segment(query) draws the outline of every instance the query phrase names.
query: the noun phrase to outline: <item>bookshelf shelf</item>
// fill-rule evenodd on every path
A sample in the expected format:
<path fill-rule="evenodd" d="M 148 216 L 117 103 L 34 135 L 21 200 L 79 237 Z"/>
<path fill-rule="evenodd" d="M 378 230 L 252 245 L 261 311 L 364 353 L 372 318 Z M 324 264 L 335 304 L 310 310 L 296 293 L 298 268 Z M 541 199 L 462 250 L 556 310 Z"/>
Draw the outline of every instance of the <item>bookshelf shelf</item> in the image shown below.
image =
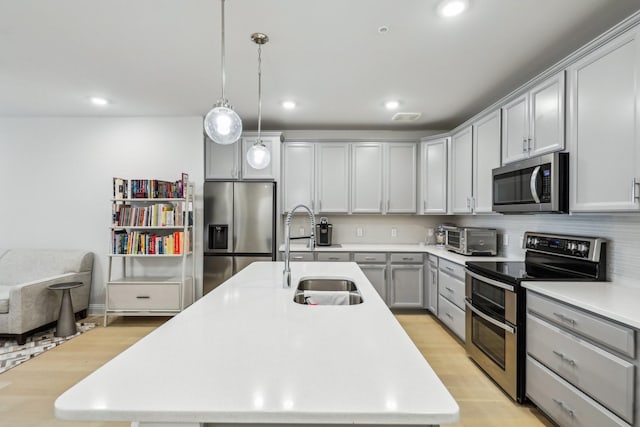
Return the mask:
<path fill-rule="evenodd" d="M 192 248 L 194 228 L 193 207 L 194 184 L 189 182 L 187 174 L 183 174 L 181 180 L 174 182 L 151 180 L 113 178 L 113 198 L 111 198 L 112 222 L 109 227 L 110 236 L 104 325 L 107 326 L 109 316 L 175 315 L 191 304 L 195 298 L 194 276 L 195 272 L 195 259 Z M 170 276 L 154 275 L 145 272 L 157 271 L 159 267 L 163 272 L 172 271 L 178 273 Z M 131 197 L 132 194 L 154 195 L 154 197 Z"/>

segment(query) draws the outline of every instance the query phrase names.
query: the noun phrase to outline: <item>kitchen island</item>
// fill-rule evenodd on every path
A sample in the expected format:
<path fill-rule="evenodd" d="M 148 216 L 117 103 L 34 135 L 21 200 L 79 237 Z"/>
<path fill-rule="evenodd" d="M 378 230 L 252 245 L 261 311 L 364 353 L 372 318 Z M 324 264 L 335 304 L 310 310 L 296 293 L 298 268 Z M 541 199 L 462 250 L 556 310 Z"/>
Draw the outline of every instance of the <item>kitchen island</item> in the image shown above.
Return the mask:
<path fill-rule="evenodd" d="M 55 402 L 55 415 L 63 419 L 83 421 L 129 421 L 138 426 L 197 426 L 231 424 L 348 425 L 435 425 L 453 423 L 459 419 L 459 407 L 355 263 L 292 263 L 292 288 L 282 288 L 283 262 L 261 262 L 252 264 L 61 395 Z M 363 303 L 349 306 L 312 306 L 293 303 L 295 285 L 304 277 L 330 277 L 349 278 L 355 282 L 362 296 Z"/>

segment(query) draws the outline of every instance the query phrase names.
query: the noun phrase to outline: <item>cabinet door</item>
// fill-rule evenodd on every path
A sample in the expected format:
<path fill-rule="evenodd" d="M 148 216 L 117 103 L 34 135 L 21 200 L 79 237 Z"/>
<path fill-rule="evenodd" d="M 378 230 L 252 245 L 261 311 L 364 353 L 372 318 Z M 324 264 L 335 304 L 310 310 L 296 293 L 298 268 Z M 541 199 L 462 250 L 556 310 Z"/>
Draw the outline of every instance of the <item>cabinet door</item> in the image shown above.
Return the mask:
<path fill-rule="evenodd" d="M 279 176 L 280 141 L 279 137 L 265 137 L 264 134 L 261 138 L 265 146 L 271 152 L 271 160 L 268 166 L 263 169 L 255 169 L 248 164 L 247 159 L 247 152 L 255 143 L 257 139 L 257 135 L 255 136 L 242 137 L 242 153 L 241 157 L 242 169 L 242 179 L 278 180 Z"/>
<path fill-rule="evenodd" d="M 565 103 L 565 83 L 564 70 L 555 76 L 543 82 L 529 91 L 529 103 L 530 112 L 529 117 L 530 123 L 529 138 L 531 138 L 529 147 L 529 155 L 533 156 L 555 151 L 559 151 L 564 149 L 564 134 L 565 130 L 564 121 L 565 111 L 564 107 Z"/>
<path fill-rule="evenodd" d="M 385 172 L 385 189 L 386 201 L 385 212 L 390 213 L 416 213 L 417 185 L 417 145 L 414 143 L 387 143 L 385 147 L 386 168 Z"/>
<path fill-rule="evenodd" d="M 423 304 L 423 265 L 391 265 L 390 270 L 390 279 L 389 302 L 389 307 L 414 307 L 421 308 Z"/>
<path fill-rule="evenodd" d="M 496 110 L 473 124 L 473 205 L 475 213 L 487 213 L 492 212 L 492 169 L 500 166 L 500 111 Z"/>
<path fill-rule="evenodd" d="M 240 179 L 240 167 L 238 162 L 239 158 L 240 142 L 227 145 L 222 145 L 215 143 L 208 138 L 205 138 L 205 179 Z"/>
<path fill-rule="evenodd" d="M 387 291 L 386 264 L 379 265 L 377 264 L 359 264 L 359 266 L 367 278 L 371 283 L 386 304 L 388 304 L 387 299 Z"/>
<path fill-rule="evenodd" d="M 638 198 L 640 193 L 637 185 L 640 165 L 640 110 L 639 89 L 637 85 L 640 80 L 640 43 L 638 30 L 633 30 L 620 36 L 591 53 L 568 68 L 568 121 L 567 132 L 570 163 L 570 211 L 633 211 L 639 209 Z"/>
<path fill-rule="evenodd" d="M 421 202 L 422 213 L 429 214 L 447 214 L 447 149 L 449 138 L 443 138 L 432 141 L 426 141 L 421 143 L 421 170 L 422 204 Z"/>
<path fill-rule="evenodd" d="M 354 143 L 352 146 L 352 184 L 351 205 L 353 213 L 382 213 L 383 181 L 383 147 L 381 143 Z"/>
<path fill-rule="evenodd" d="M 435 315 L 438 316 L 438 272 L 437 257 L 435 263 L 431 261 L 432 256 L 430 256 L 429 261 L 427 265 L 427 275 L 426 279 L 428 282 L 428 293 L 424 296 L 427 301 L 426 307 Z"/>
<path fill-rule="evenodd" d="M 511 101 L 502 107 L 502 165 L 522 159 L 528 156 L 528 140 L 529 136 L 528 127 L 528 97 L 526 93 Z"/>
<path fill-rule="evenodd" d="M 472 209 L 471 203 L 472 189 L 472 127 L 470 126 L 460 132 L 452 136 L 451 151 L 451 203 L 452 201 L 451 209 L 453 213 L 471 213 Z"/>
<path fill-rule="evenodd" d="M 300 142 L 291 142 L 284 145 L 283 184 L 283 211 L 287 212 L 298 204 L 304 204 L 313 209 L 314 191 L 314 146 L 312 143 Z"/>
<path fill-rule="evenodd" d="M 347 213 L 349 210 L 349 143 L 316 143 L 316 169 L 317 195 L 316 199 L 318 203 L 316 207 L 318 212 L 341 213 Z"/>

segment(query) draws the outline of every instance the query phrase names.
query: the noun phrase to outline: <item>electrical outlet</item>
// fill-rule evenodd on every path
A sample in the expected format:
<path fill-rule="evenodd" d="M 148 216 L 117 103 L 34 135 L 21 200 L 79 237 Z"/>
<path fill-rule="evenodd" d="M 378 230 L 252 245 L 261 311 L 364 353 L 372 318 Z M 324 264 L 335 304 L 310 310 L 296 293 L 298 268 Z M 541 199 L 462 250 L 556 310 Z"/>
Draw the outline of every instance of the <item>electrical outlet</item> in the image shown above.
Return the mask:
<path fill-rule="evenodd" d="M 393 238 L 397 237 L 397 228 L 393 227 L 391 229 L 391 237 Z"/>
<path fill-rule="evenodd" d="M 361 227 L 357 227 L 356 230 L 356 237 L 363 237 L 363 228 Z"/>
<path fill-rule="evenodd" d="M 299 236 L 303 236 L 305 235 L 305 231 L 304 227 L 299 227 Z"/>

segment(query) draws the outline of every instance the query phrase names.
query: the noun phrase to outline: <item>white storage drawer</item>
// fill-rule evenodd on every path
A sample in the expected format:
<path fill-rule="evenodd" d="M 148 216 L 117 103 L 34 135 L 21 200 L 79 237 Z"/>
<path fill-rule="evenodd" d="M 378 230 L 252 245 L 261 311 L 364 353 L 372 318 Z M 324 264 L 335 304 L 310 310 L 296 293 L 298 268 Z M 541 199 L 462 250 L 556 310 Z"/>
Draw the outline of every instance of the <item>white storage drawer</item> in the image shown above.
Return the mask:
<path fill-rule="evenodd" d="M 314 253 L 312 252 L 291 252 L 290 255 L 290 261 L 303 261 L 307 262 L 310 261 L 314 261 Z M 283 257 L 284 259 L 284 254 Z"/>
<path fill-rule="evenodd" d="M 629 422 L 633 422 L 634 382 L 634 365 L 622 359 L 544 321 L 527 313 L 527 350 L 530 355 L 563 378 Z"/>
<path fill-rule="evenodd" d="M 457 264 L 445 259 L 440 258 L 439 265 L 439 270 L 449 275 L 456 277 L 464 283 L 465 277 L 465 269 L 463 265 Z"/>
<path fill-rule="evenodd" d="M 430 264 L 435 267 L 437 268 L 438 264 L 438 257 L 435 255 L 431 254 L 427 254 L 427 258 Z"/>
<path fill-rule="evenodd" d="M 391 253 L 391 263 L 423 263 L 423 254 L 419 253 Z"/>
<path fill-rule="evenodd" d="M 180 286 L 178 283 L 162 284 L 151 284 L 109 284 L 107 305 L 109 310 L 180 310 Z"/>
<path fill-rule="evenodd" d="M 450 329 L 463 341 L 465 341 L 465 312 L 441 296 L 439 296 L 438 316 L 441 321 Z"/>
<path fill-rule="evenodd" d="M 529 398 L 561 426 L 584 427 L 630 427 L 630 425 L 559 377 L 529 356 L 526 365 L 526 393 Z"/>
<path fill-rule="evenodd" d="M 528 310 L 579 334 L 583 335 L 605 346 L 618 351 L 630 357 L 635 357 L 635 335 L 632 329 L 578 309 L 529 291 L 527 295 L 527 306 Z"/>
<path fill-rule="evenodd" d="M 354 261 L 358 263 L 386 263 L 387 259 L 387 253 L 354 253 Z"/>
<path fill-rule="evenodd" d="M 338 252 L 323 252 L 317 251 L 317 260 L 320 261 L 342 262 L 346 261 L 350 261 L 350 253 Z"/>
<path fill-rule="evenodd" d="M 456 305 L 464 311 L 464 281 L 462 281 L 458 278 L 445 273 L 441 269 L 438 286 L 438 293 Z"/>

